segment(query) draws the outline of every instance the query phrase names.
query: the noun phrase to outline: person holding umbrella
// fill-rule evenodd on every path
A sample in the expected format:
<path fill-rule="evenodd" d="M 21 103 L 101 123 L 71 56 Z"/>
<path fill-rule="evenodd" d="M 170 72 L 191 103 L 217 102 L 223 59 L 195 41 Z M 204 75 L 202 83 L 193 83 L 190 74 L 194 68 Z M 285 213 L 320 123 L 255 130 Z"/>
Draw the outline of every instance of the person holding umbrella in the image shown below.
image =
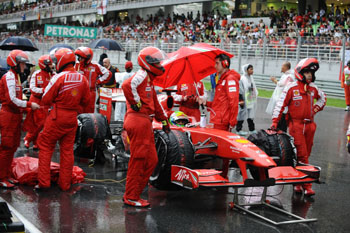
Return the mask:
<path fill-rule="evenodd" d="M 230 71 L 230 58 L 225 54 L 221 54 L 215 57 L 215 67 L 217 72 L 218 80 L 216 84 L 215 93 L 213 101 L 207 103 L 207 107 L 211 107 L 212 111 L 210 122 L 214 124 L 214 128 L 227 131 L 231 131 L 235 126 L 237 122 L 238 109 L 239 95 L 239 86 L 240 74 L 232 69 Z M 227 177 L 228 170 L 229 166 L 229 160 L 223 160 L 223 171 L 222 176 Z"/>
<path fill-rule="evenodd" d="M 164 52 L 154 47 L 146 47 L 139 52 L 138 59 L 138 63 L 141 69 L 128 79 L 124 81 L 122 88 L 127 101 L 127 112 L 125 117 L 124 126 L 130 140 L 130 158 L 128 168 L 125 192 L 123 200 L 126 205 L 141 207 L 146 207 L 150 205 L 148 201 L 140 198 L 140 196 L 148 182 L 149 178 L 157 164 L 158 158 L 155 146 L 154 135 L 152 125 L 153 118 L 163 123 L 163 129 L 166 133 L 170 133 L 170 129 L 167 115 L 158 101 L 156 92 L 153 85 L 153 80 L 164 73 L 165 69 L 160 63 L 165 57 Z"/>
<path fill-rule="evenodd" d="M 12 188 L 18 181 L 10 177 L 10 170 L 14 154 L 20 144 L 21 130 L 21 125 L 23 116 L 22 114 L 26 107 L 35 110 L 41 108 L 37 103 L 29 101 L 22 100 L 22 88 L 19 74 L 24 72 L 28 58 L 27 54 L 21 50 L 12 50 L 7 57 L 7 63 L 10 69 L 1 79 L 0 84 L 0 101 L 2 105 L 0 112 L 0 131 L 1 135 L 0 150 L 0 187 L 5 188 Z"/>
<path fill-rule="evenodd" d="M 181 84 L 177 85 L 177 91 L 174 95 L 174 100 L 180 103 L 179 111 L 181 111 L 185 113 L 185 114 L 189 116 L 193 116 L 198 123 L 200 120 L 200 116 L 201 114 L 199 109 L 199 105 L 207 103 L 206 102 L 207 96 L 205 91 L 205 87 L 201 81 L 198 82 L 190 84 Z"/>
<path fill-rule="evenodd" d="M 112 74 L 109 70 L 102 66 L 96 63 L 92 63 L 93 53 L 92 48 L 84 47 L 79 47 L 75 50 L 75 54 L 78 58 L 79 63 L 76 64 L 75 67 L 78 72 L 82 74 L 88 79 L 90 88 L 90 102 L 87 107 L 83 108 L 83 113 L 94 113 L 95 109 L 96 93 L 96 87 L 106 83 L 112 78 Z"/>

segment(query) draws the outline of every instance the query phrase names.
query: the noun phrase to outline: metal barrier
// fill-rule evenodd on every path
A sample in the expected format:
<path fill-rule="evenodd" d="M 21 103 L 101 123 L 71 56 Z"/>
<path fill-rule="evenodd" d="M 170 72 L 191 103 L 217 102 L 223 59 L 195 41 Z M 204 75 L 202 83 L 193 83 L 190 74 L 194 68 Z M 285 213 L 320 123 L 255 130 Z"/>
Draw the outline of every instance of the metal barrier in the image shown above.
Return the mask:
<path fill-rule="evenodd" d="M 341 88 L 341 84 L 340 81 L 339 81 L 338 81 L 316 80 L 315 83 L 318 87 L 324 91 L 327 96 L 328 97 L 339 98 L 344 99 L 344 90 L 345 89 Z M 274 90 L 276 86 L 270 79 L 270 76 L 266 75 L 254 75 L 254 80 L 256 84 L 257 88 L 267 90 Z"/>

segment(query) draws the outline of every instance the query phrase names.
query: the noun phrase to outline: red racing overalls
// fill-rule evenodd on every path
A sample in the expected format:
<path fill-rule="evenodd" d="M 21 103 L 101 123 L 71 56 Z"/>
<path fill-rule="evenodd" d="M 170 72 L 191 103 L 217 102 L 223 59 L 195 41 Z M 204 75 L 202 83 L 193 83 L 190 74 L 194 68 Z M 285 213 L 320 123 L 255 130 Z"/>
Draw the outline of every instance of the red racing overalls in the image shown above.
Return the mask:
<path fill-rule="evenodd" d="M 45 188 L 50 187 L 50 165 L 52 154 L 55 148 L 56 142 L 59 141 L 60 145 L 60 171 L 58 183 L 62 190 L 66 190 L 70 189 L 72 172 L 74 161 L 74 157 L 73 148 L 77 126 L 77 114 L 80 108 L 87 106 L 90 100 L 89 93 L 89 83 L 85 77 L 77 72 L 75 72 L 73 67 L 66 69 L 62 72 L 53 76 L 45 90 L 41 102 L 44 106 L 49 106 L 53 105 L 53 109 L 50 112 L 46 120 L 43 131 L 40 134 L 38 139 L 39 153 L 39 160 L 38 179 L 40 188 Z"/>
<path fill-rule="evenodd" d="M 31 107 L 31 101 L 22 101 L 22 88 L 20 78 L 18 74 L 11 69 L 1 78 L 0 83 L 0 98 L 2 106 L 0 112 L 0 131 L 1 135 L 0 154 L 0 181 L 7 179 L 10 175 L 10 171 L 13 158 L 15 152 L 20 144 L 21 131 L 22 115 L 23 110 L 28 107 Z"/>
<path fill-rule="evenodd" d="M 78 72 L 84 75 L 87 79 L 89 83 L 90 93 L 90 101 L 88 105 L 82 111 L 82 113 L 94 113 L 95 109 L 96 93 L 96 84 L 99 85 L 108 83 L 112 76 L 112 74 L 109 70 L 102 66 L 96 63 L 91 63 L 87 65 L 83 63 L 76 63 L 75 67 Z"/>
<path fill-rule="evenodd" d="M 24 139 L 26 141 L 29 143 L 33 141 L 33 144 L 36 145 L 37 138 L 44 125 L 44 123 L 48 113 L 48 108 L 41 105 L 41 109 L 33 110 L 30 109 L 27 113 L 27 117 L 31 120 L 25 120 L 26 125 L 22 126 L 27 129 L 27 133 Z M 30 86 L 31 94 L 30 101 L 40 104 L 43 93 L 45 88 L 48 84 L 51 78 L 51 73 L 43 70 L 39 70 L 34 72 L 31 78 L 30 82 Z"/>
<path fill-rule="evenodd" d="M 175 95 L 173 95 L 175 101 L 179 102 L 180 105 L 179 110 L 183 112 L 187 115 L 190 116 L 195 117 L 196 121 L 199 122 L 200 120 L 200 113 L 198 100 L 197 102 L 196 99 L 201 98 L 206 98 L 205 92 L 204 90 L 204 86 L 202 82 L 198 82 L 195 84 L 181 84 L 177 85 L 177 91 Z M 198 93 L 197 95 L 196 87 L 197 86 Z M 188 99 L 184 100 L 185 96 Z"/>
<path fill-rule="evenodd" d="M 127 101 L 127 113 L 125 117 L 124 126 L 130 140 L 130 158 L 127 175 L 126 188 L 124 198 L 137 201 L 148 182 L 149 178 L 158 162 L 158 158 L 155 146 L 154 135 L 152 125 L 152 121 L 154 117 L 159 121 L 167 120 L 167 115 L 158 101 L 156 93 L 153 86 L 153 82 L 147 72 L 141 69 L 134 75 L 123 82 L 122 88 Z M 130 106 L 139 103 L 140 101 L 142 105 L 141 108 L 138 112 L 133 110 Z"/>
<path fill-rule="evenodd" d="M 308 164 L 313 144 L 313 140 L 316 129 L 316 124 L 314 121 L 314 116 L 317 112 L 322 110 L 326 104 L 326 96 L 323 91 L 318 88 L 313 82 L 307 85 L 299 81 L 297 81 L 287 85 L 282 93 L 281 97 L 277 103 L 273 113 L 272 119 L 273 123 L 278 123 L 285 108 L 288 107 L 287 119 L 288 119 L 289 134 L 294 137 L 294 143 L 296 147 L 298 161 L 304 163 Z M 303 188 L 311 187 L 311 184 L 304 184 Z M 313 102 L 317 99 L 316 103 Z"/>

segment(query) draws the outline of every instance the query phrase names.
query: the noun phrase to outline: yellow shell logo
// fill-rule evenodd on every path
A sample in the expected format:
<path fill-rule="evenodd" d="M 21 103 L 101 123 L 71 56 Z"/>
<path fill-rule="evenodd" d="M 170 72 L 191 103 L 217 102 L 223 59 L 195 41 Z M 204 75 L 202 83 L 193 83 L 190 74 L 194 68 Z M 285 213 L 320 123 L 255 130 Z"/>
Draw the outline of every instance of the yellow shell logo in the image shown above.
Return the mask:
<path fill-rule="evenodd" d="M 72 96 L 76 96 L 78 94 L 78 90 L 77 89 L 73 89 L 71 92 Z"/>
<path fill-rule="evenodd" d="M 244 144 L 249 143 L 249 141 L 245 139 L 237 139 L 236 142 Z"/>

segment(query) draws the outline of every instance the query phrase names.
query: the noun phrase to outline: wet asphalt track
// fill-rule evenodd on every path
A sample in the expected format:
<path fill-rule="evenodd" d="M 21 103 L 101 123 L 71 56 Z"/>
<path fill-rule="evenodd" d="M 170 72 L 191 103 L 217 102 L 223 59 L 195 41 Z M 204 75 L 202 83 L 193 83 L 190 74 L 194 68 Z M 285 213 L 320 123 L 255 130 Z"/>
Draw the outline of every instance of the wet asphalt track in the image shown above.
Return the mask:
<path fill-rule="evenodd" d="M 118 183 L 110 183 L 91 181 L 78 185 L 74 185 L 70 192 L 62 192 L 56 187 L 52 187 L 48 192 L 42 193 L 33 192 L 32 187 L 22 185 L 13 190 L 0 189 L 0 196 L 8 202 L 31 223 L 42 232 L 162 232 L 213 232 L 260 232 L 349 232 L 350 226 L 349 216 L 350 212 L 350 156 L 345 149 L 346 141 L 345 135 L 350 119 L 350 113 L 334 108 L 327 108 L 315 118 L 318 126 L 311 158 L 311 163 L 322 167 L 321 177 L 324 184 L 315 184 L 314 188 L 316 192 L 315 198 L 305 198 L 293 195 L 291 186 L 276 186 L 268 189 L 268 201 L 298 215 L 310 218 L 318 218 L 317 222 L 305 224 L 298 224 L 275 227 L 235 210 L 228 209 L 228 203 L 233 197 L 233 189 L 204 189 L 196 191 L 159 191 L 151 187 L 143 193 L 143 197 L 150 200 L 151 208 L 145 209 L 140 209 L 124 206 L 122 200 L 124 189 L 124 182 Z M 76 161 L 76 165 L 82 167 L 90 179 L 107 179 L 123 180 L 125 176 L 125 164 L 114 167 L 111 163 L 107 163 L 103 166 L 88 167 L 86 161 Z M 267 99 L 259 99 L 258 116 L 256 120 L 257 129 L 266 128 L 271 124 L 270 118 L 265 112 Z M 240 201 L 253 201 L 258 199 L 257 195 L 261 194 L 262 188 L 240 189 Z M 19 148 L 17 156 L 28 155 L 37 157 L 37 152 L 29 151 Z M 229 172 L 231 176 L 239 175 L 239 171 L 233 169 Z M 279 219 L 279 215 L 271 214 L 275 220 Z M 53 159 L 57 162 L 57 152 Z M 248 128 L 245 122 L 244 129 Z"/>

